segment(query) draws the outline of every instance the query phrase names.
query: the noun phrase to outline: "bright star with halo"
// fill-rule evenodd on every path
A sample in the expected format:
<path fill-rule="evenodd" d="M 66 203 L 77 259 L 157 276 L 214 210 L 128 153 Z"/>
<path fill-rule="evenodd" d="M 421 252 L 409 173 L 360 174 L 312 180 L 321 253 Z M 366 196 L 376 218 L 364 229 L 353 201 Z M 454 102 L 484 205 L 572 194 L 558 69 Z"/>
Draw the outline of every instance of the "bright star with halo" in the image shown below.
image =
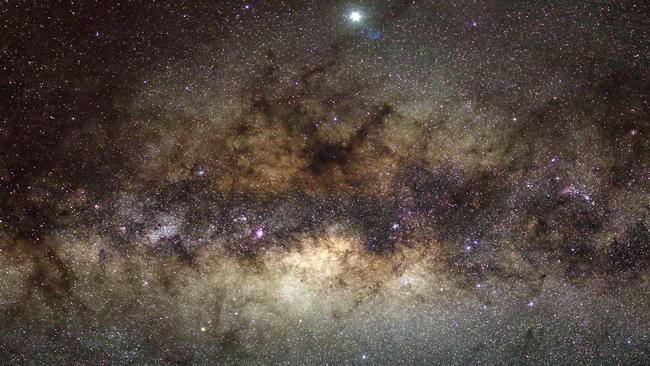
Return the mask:
<path fill-rule="evenodd" d="M 350 20 L 354 22 L 359 22 L 362 18 L 362 14 L 358 11 L 352 11 L 349 15 Z"/>

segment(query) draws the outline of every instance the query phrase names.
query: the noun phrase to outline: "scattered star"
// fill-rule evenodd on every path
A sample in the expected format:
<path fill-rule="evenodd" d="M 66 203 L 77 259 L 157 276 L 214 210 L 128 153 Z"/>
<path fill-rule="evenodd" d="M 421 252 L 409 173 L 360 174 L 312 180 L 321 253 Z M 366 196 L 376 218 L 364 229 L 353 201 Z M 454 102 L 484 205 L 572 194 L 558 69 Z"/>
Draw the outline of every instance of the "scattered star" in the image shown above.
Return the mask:
<path fill-rule="evenodd" d="M 475 365 L 650 365 L 649 311 L 650 245 L 650 88 L 647 8 L 630 1 L 536 0 L 495 4 L 476 1 L 358 1 L 236 1 L 208 1 L 92 3 L 51 6 L 43 2 L 3 2 L 0 19 L 3 31 L 0 131 L 0 355 L 3 365 L 95 364 L 128 365 Z"/>

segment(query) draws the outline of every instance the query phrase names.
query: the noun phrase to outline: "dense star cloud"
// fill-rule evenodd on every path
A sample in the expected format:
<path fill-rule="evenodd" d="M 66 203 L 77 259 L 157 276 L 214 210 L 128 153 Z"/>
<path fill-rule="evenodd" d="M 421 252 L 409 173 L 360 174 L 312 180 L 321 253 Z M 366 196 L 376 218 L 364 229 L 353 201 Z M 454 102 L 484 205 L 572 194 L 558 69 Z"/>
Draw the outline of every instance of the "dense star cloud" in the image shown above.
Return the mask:
<path fill-rule="evenodd" d="M 576 364 L 647 365 L 650 358 L 650 8 L 642 1 L 417 1 L 185 2 L 162 4 L 87 2 L 64 4 L 7 2 L 1 5 L 0 110 L 0 356 L 3 364 L 285 364 L 289 365 L 410 364 Z"/>

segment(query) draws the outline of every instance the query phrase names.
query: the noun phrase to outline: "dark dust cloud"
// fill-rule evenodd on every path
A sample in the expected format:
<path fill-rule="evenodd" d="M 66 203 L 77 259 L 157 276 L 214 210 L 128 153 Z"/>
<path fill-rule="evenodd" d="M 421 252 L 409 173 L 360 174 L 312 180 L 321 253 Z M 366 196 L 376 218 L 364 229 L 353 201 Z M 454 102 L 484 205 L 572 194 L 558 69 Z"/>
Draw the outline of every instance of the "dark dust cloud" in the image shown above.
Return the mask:
<path fill-rule="evenodd" d="M 40 364 L 445 365 L 647 365 L 650 361 L 650 11 L 645 1 L 408 1 L 92 2 L 4 1 L 0 8 L 0 364 Z"/>

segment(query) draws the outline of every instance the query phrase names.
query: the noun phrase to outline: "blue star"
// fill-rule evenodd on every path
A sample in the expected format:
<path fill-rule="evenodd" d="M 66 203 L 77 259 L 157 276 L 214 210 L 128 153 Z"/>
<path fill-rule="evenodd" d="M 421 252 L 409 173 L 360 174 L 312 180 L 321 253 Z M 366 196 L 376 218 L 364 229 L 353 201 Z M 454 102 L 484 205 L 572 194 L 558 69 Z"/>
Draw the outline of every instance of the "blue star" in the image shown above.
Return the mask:
<path fill-rule="evenodd" d="M 376 40 L 380 38 L 381 36 L 381 34 L 379 30 L 375 29 L 371 29 L 368 33 L 368 38 L 372 40 Z"/>

